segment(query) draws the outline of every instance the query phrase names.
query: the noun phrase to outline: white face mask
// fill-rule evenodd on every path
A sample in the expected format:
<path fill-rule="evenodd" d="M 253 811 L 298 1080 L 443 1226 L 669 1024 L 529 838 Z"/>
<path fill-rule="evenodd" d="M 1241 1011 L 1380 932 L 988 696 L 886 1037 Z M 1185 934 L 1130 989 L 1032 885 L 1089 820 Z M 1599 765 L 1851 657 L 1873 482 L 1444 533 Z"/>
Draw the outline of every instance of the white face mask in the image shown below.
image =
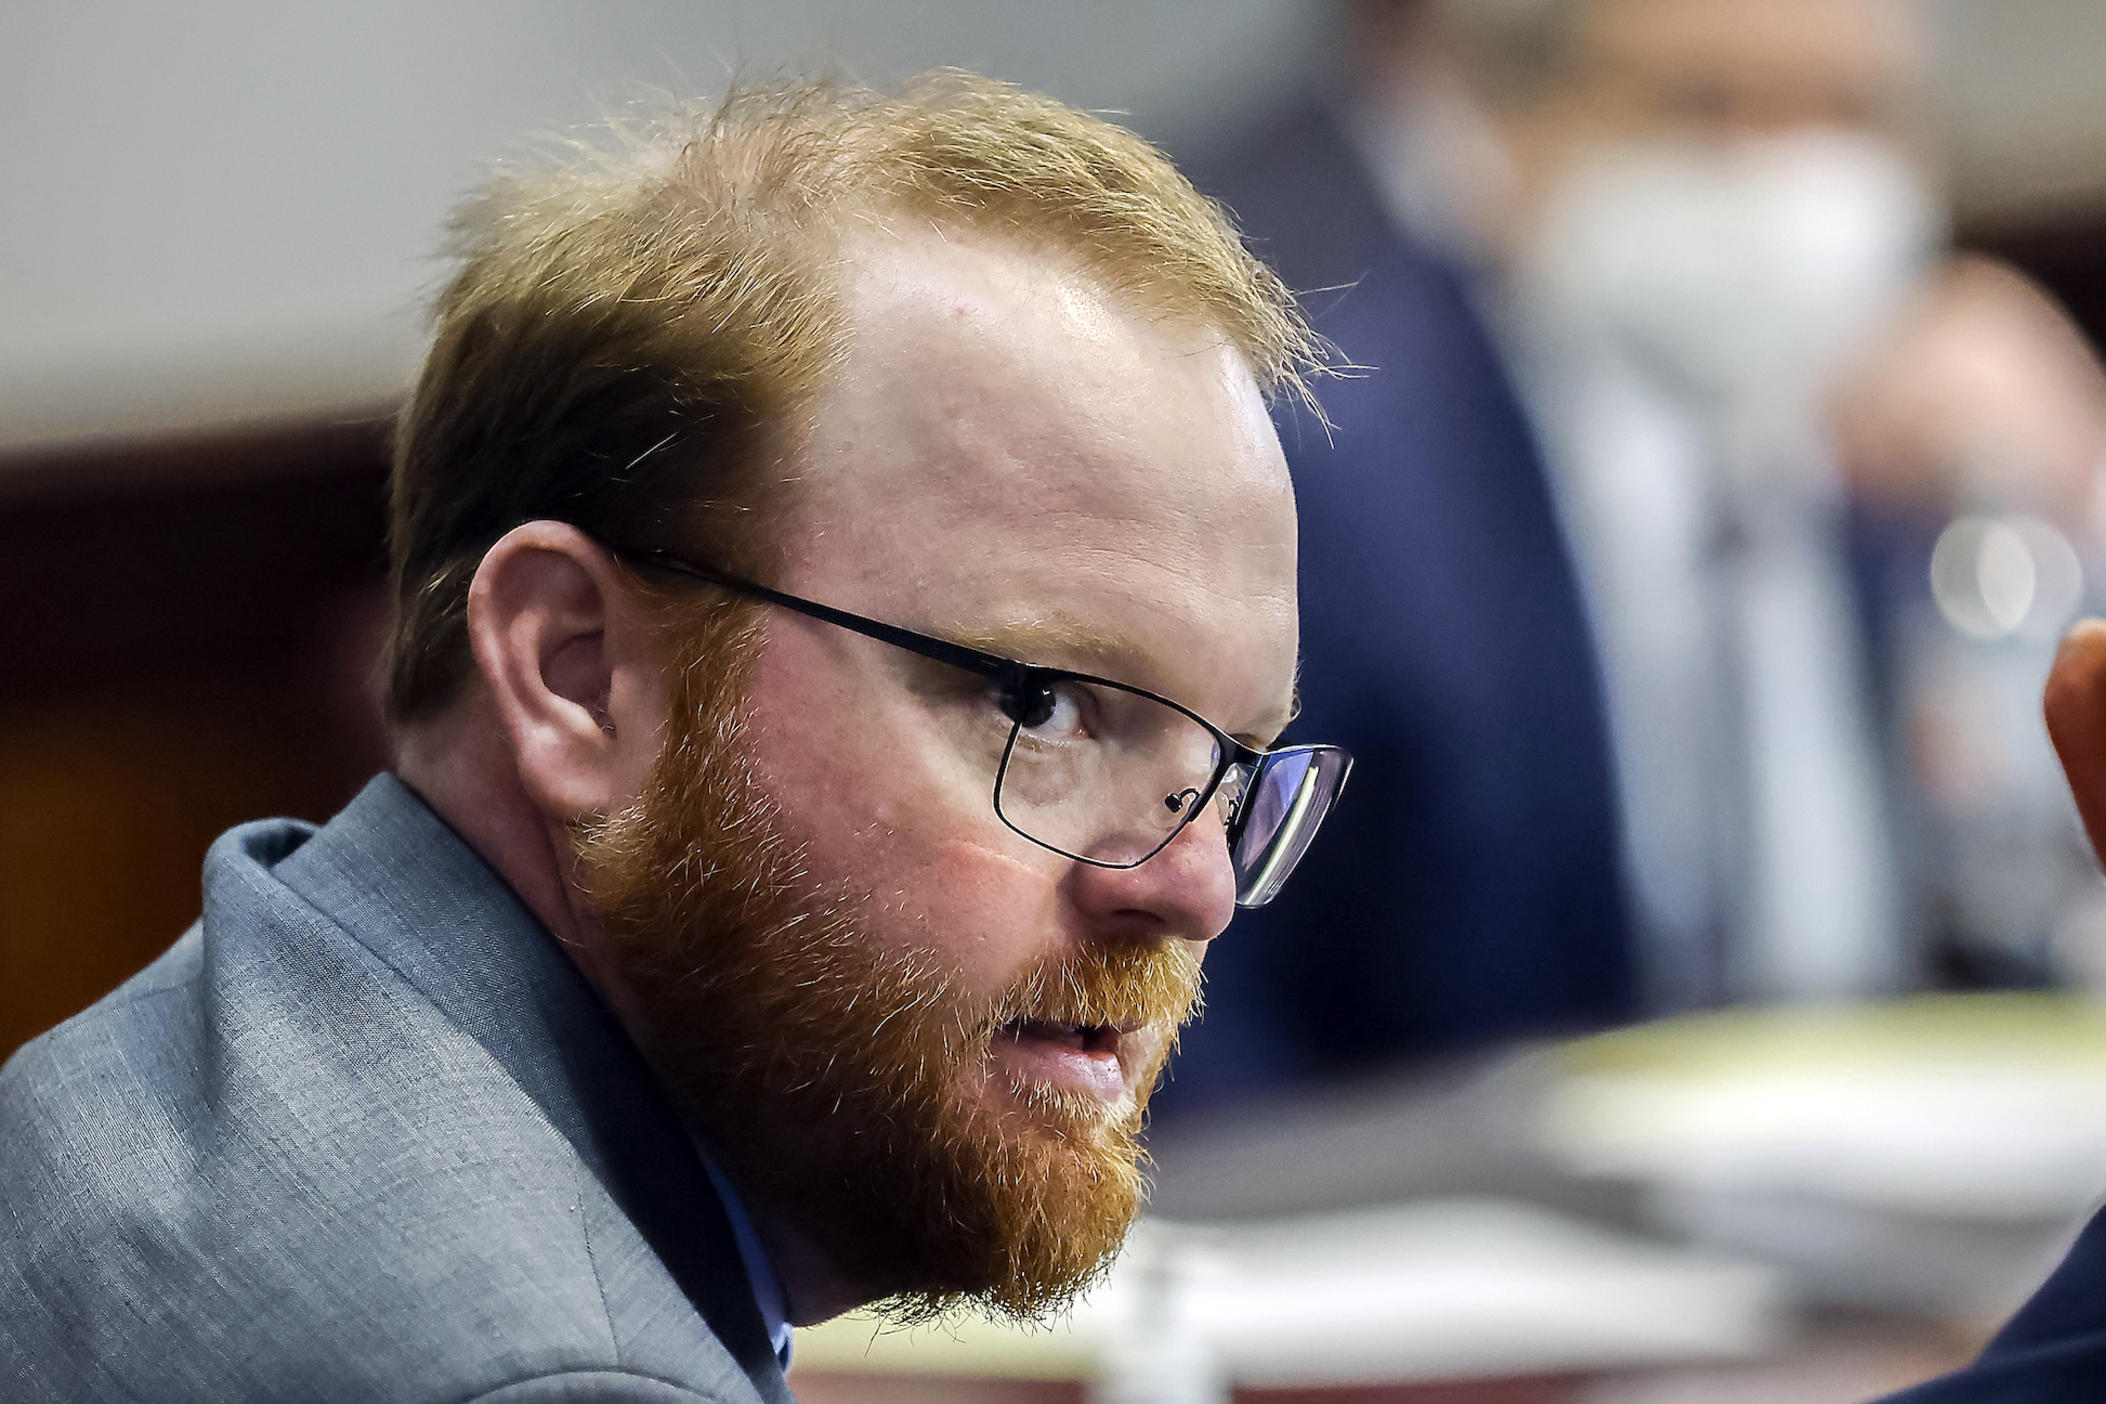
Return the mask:
<path fill-rule="evenodd" d="M 1943 222 L 1924 183 L 1889 145 L 1866 135 L 1813 131 L 1719 145 L 1667 142 L 1606 147 L 1574 163 L 1554 193 L 1519 273 L 1523 291 L 1568 334 L 1620 347 L 1646 369 L 1687 389 L 1728 398 L 1811 395 L 1886 324 L 1940 242 Z"/>

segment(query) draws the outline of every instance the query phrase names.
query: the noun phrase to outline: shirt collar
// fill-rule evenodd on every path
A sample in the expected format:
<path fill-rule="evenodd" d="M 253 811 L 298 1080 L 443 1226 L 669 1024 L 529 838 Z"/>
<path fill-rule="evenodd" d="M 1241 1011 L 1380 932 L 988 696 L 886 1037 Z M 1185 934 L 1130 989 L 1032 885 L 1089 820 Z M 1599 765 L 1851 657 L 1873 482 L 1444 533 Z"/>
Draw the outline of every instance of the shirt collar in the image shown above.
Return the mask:
<path fill-rule="evenodd" d="M 698 1152 L 728 1219 L 761 1317 L 777 1358 L 785 1372 L 789 1369 L 794 1338 L 784 1293 L 738 1194 L 712 1157 L 698 1146 Z"/>

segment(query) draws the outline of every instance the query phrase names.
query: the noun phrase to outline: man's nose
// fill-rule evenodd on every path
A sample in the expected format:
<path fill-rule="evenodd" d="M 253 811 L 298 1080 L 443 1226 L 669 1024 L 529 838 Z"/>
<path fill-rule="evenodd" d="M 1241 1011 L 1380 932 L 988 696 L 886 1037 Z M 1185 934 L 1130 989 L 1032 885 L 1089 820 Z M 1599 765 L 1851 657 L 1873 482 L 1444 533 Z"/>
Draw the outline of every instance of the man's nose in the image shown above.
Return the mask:
<path fill-rule="evenodd" d="M 1178 939 L 1203 943 L 1222 933 L 1234 914 L 1235 880 L 1223 824 L 1213 805 L 1207 805 L 1160 852 L 1133 868 L 1116 869 L 1076 863 L 1072 875 L 1076 900 L 1086 913 L 1099 923 L 1141 939 Z"/>

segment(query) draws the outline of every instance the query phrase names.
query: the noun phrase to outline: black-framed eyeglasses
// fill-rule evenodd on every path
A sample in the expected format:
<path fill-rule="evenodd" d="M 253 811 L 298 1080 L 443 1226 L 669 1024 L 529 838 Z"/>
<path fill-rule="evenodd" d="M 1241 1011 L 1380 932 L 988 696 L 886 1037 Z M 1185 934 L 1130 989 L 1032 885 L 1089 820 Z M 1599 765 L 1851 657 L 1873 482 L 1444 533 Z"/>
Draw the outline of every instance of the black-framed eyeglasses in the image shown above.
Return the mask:
<path fill-rule="evenodd" d="M 1262 751 L 1243 743 L 1181 704 L 1131 685 L 1066 669 L 1024 663 L 785 593 L 664 552 L 608 546 L 619 559 L 689 577 L 814 618 L 980 677 L 990 684 L 1007 737 L 988 736 L 990 756 L 999 747 L 993 790 L 994 812 L 1017 835 L 1071 859 L 1105 868 L 1130 869 L 1156 855 L 1213 802 L 1223 818 L 1240 907 L 1259 907 L 1272 899 L 1307 849 L 1350 774 L 1351 757 L 1339 747 L 1309 744 Z"/>

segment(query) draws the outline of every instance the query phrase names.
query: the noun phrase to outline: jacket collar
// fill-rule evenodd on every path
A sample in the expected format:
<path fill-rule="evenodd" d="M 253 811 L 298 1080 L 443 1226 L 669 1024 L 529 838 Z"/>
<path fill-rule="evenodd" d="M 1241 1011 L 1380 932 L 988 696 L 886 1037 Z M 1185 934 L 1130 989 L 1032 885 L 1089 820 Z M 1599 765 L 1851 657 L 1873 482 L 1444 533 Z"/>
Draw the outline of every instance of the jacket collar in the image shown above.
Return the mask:
<path fill-rule="evenodd" d="M 334 919 L 486 1050 L 539 1107 L 630 1219 L 765 1399 L 793 1404 L 730 1224 L 705 1168 L 644 1063 L 610 1011 L 550 934 L 494 869 L 404 782 L 385 773 L 373 780 L 343 812 L 274 866 L 277 879 Z"/>

